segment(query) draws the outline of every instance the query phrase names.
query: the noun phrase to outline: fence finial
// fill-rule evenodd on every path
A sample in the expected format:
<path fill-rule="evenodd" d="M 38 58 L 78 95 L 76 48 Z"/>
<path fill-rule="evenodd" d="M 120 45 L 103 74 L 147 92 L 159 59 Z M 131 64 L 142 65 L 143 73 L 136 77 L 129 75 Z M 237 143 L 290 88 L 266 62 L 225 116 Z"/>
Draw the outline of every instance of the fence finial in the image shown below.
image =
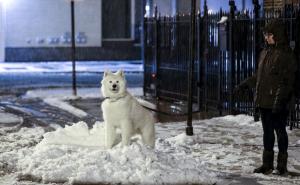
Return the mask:
<path fill-rule="evenodd" d="M 158 13 L 158 8 L 156 4 L 154 6 L 154 17 L 156 17 L 157 19 Z"/>
<path fill-rule="evenodd" d="M 205 0 L 204 3 L 204 10 L 203 8 L 204 12 L 204 15 L 207 15 L 208 13 L 208 11 L 207 0 Z"/>
<path fill-rule="evenodd" d="M 236 10 L 235 1 L 233 0 L 229 0 L 230 11 L 235 11 Z"/>
<path fill-rule="evenodd" d="M 261 7 L 259 3 L 259 0 L 253 0 L 254 10 L 253 10 L 255 18 L 257 19 L 259 16 L 259 11 Z"/>

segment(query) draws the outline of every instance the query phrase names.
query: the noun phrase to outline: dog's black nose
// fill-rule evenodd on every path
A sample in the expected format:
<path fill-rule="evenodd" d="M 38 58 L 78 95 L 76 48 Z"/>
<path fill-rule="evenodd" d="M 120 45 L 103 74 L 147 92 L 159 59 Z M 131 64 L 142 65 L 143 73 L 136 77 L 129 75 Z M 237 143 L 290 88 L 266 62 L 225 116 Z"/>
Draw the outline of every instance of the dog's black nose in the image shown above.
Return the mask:
<path fill-rule="evenodd" d="M 113 84 L 112 87 L 115 88 L 118 86 L 115 84 Z"/>

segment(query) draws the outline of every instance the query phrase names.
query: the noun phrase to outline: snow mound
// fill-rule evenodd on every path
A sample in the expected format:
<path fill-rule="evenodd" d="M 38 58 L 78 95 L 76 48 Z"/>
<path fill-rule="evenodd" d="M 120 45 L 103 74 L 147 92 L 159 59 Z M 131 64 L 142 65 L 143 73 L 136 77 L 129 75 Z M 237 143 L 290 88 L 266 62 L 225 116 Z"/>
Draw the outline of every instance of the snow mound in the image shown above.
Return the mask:
<path fill-rule="evenodd" d="M 229 115 L 222 117 L 214 118 L 211 120 L 219 120 L 226 123 L 226 122 L 230 124 L 233 123 L 237 124 L 241 126 L 246 126 L 244 125 L 253 126 L 259 126 L 262 124 L 259 122 L 255 122 L 253 116 L 246 115 L 242 114 L 238 115 Z"/>
<path fill-rule="evenodd" d="M 216 174 L 206 168 L 205 164 L 195 160 L 192 155 L 186 155 L 192 146 L 194 141 L 183 134 L 165 139 L 156 139 L 156 148 L 152 149 L 143 145 L 140 139 L 136 139 L 130 146 L 124 147 L 119 144 L 111 149 L 106 150 L 104 147 L 104 128 L 102 123 L 97 122 L 90 131 L 84 121 L 79 123 L 44 134 L 44 139 L 33 149 L 33 153 L 19 160 L 17 168 L 21 169 L 23 175 L 29 175 L 41 180 L 45 183 L 57 182 L 80 183 L 116 183 L 129 184 L 133 183 L 142 184 L 168 184 L 193 183 L 212 184 L 216 182 Z"/>
<path fill-rule="evenodd" d="M 16 127 L 8 127 L 10 128 L 2 129 L 0 131 L 0 139 L 1 143 L 0 148 L 0 177 L 5 174 L 10 172 L 17 171 L 17 164 L 20 158 L 26 158 L 24 157 L 32 154 L 32 149 L 37 143 L 41 141 L 41 136 L 45 133 L 43 129 L 44 128 L 39 127 L 33 128 L 27 128 L 25 127 L 20 129 Z M 0 180 L 0 184 L 2 185 L 1 182 Z"/>
<path fill-rule="evenodd" d="M 90 130 L 85 122 L 81 121 L 71 126 L 66 125 L 66 127 L 64 128 L 59 128 L 55 131 L 53 132 L 49 132 L 43 135 L 44 139 L 36 146 L 38 147 L 42 147 L 45 145 L 50 145 L 48 144 L 57 145 L 74 145 L 85 146 L 89 146 L 93 147 L 94 146 L 103 147 L 105 143 L 104 142 L 104 124 L 100 122 L 96 122 L 91 130 Z"/>
<path fill-rule="evenodd" d="M 185 135 L 186 122 L 159 123 L 155 125 L 156 129 L 156 144 L 155 149 L 145 147 L 141 142 L 140 138 L 134 138 L 132 144 L 127 147 L 123 147 L 119 144 L 107 151 L 103 146 L 104 128 L 101 122 L 96 123 L 92 129 L 88 129 L 86 123 L 82 122 L 45 134 L 44 129 L 39 127 L 29 128 L 21 128 L 16 127 L 0 128 L 0 138 L 1 142 L 0 151 L 0 184 L 30 184 L 34 185 L 49 184 L 68 184 L 72 183 L 83 184 L 189 184 L 225 184 L 229 181 L 221 181 L 232 175 L 241 174 L 241 177 L 265 179 L 270 184 L 277 184 L 283 181 L 287 184 L 296 184 L 297 179 L 282 177 L 259 176 L 251 173 L 261 159 L 261 147 L 253 147 L 248 145 L 256 145 L 262 143 L 262 130 L 260 122 L 252 122 L 252 116 L 243 116 L 229 116 L 194 122 L 194 136 Z M 299 165 L 299 151 L 295 149 L 289 149 L 289 169 L 296 172 Z M 291 134 L 291 143 L 299 143 L 298 131 L 296 128 Z M 249 124 L 241 125 L 249 120 Z M 260 126 L 254 127 L 255 123 Z"/>

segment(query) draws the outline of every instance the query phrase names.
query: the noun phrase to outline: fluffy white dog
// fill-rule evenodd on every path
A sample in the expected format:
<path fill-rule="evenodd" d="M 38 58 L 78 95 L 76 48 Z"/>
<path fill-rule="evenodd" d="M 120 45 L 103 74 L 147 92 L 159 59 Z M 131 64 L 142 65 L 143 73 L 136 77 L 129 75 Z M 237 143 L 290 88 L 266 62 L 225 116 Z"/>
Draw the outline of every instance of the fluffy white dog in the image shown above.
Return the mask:
<path fill-rule="evenodd" d="M 155 143 L 155 131 L 154 127 L 155 119 L 152 113 L 140 105 L 138 101 L 131 95 L 127 91 L 126 86 L 126 82 L 123 71 L 120 70 L 115 73 L 108 71 L 104 72 L 103 80 L 101 82 L 102 86 L 101 87 L 102 94 L 105 99 L 102 104 L 102 108 L 105 125 L 105 143 L 107 148 L 112 148 L 115 142 L 116 138 L 116 130 L 118 127 L 121 131 L 122 143 L 123 146 L 129 145 L 131 137 L 136 134 L 140 134 L 142 138 L 143 143 L 149 146 L 154 147 Z"/>

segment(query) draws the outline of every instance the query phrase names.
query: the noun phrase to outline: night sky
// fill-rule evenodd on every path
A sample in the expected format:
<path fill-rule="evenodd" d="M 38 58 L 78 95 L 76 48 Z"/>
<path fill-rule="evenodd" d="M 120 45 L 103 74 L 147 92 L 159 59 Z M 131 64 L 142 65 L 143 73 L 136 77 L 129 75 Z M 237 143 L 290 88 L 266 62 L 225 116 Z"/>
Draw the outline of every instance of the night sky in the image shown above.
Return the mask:
<path fill-rule="evenodd" d="M 207 0 L 208 8 L 214 11 L 217 11 L 222 7 L 223 10 L 229 10 L 229 0 Z M 241 10 L 242 8 L 242 0 L 235 0 L 235 4 L 236 4 L 238 10 Z M 246 6 L 247 9 L 252 8 L 252 0 L 245 0 Z M 203 4 L 204 0 L 201 0 L 201 4 Z M 262 0 L 259 0 L 261 5 L 262 1 Z M 202 5 L 201 7 L 203 7 Z"/>

